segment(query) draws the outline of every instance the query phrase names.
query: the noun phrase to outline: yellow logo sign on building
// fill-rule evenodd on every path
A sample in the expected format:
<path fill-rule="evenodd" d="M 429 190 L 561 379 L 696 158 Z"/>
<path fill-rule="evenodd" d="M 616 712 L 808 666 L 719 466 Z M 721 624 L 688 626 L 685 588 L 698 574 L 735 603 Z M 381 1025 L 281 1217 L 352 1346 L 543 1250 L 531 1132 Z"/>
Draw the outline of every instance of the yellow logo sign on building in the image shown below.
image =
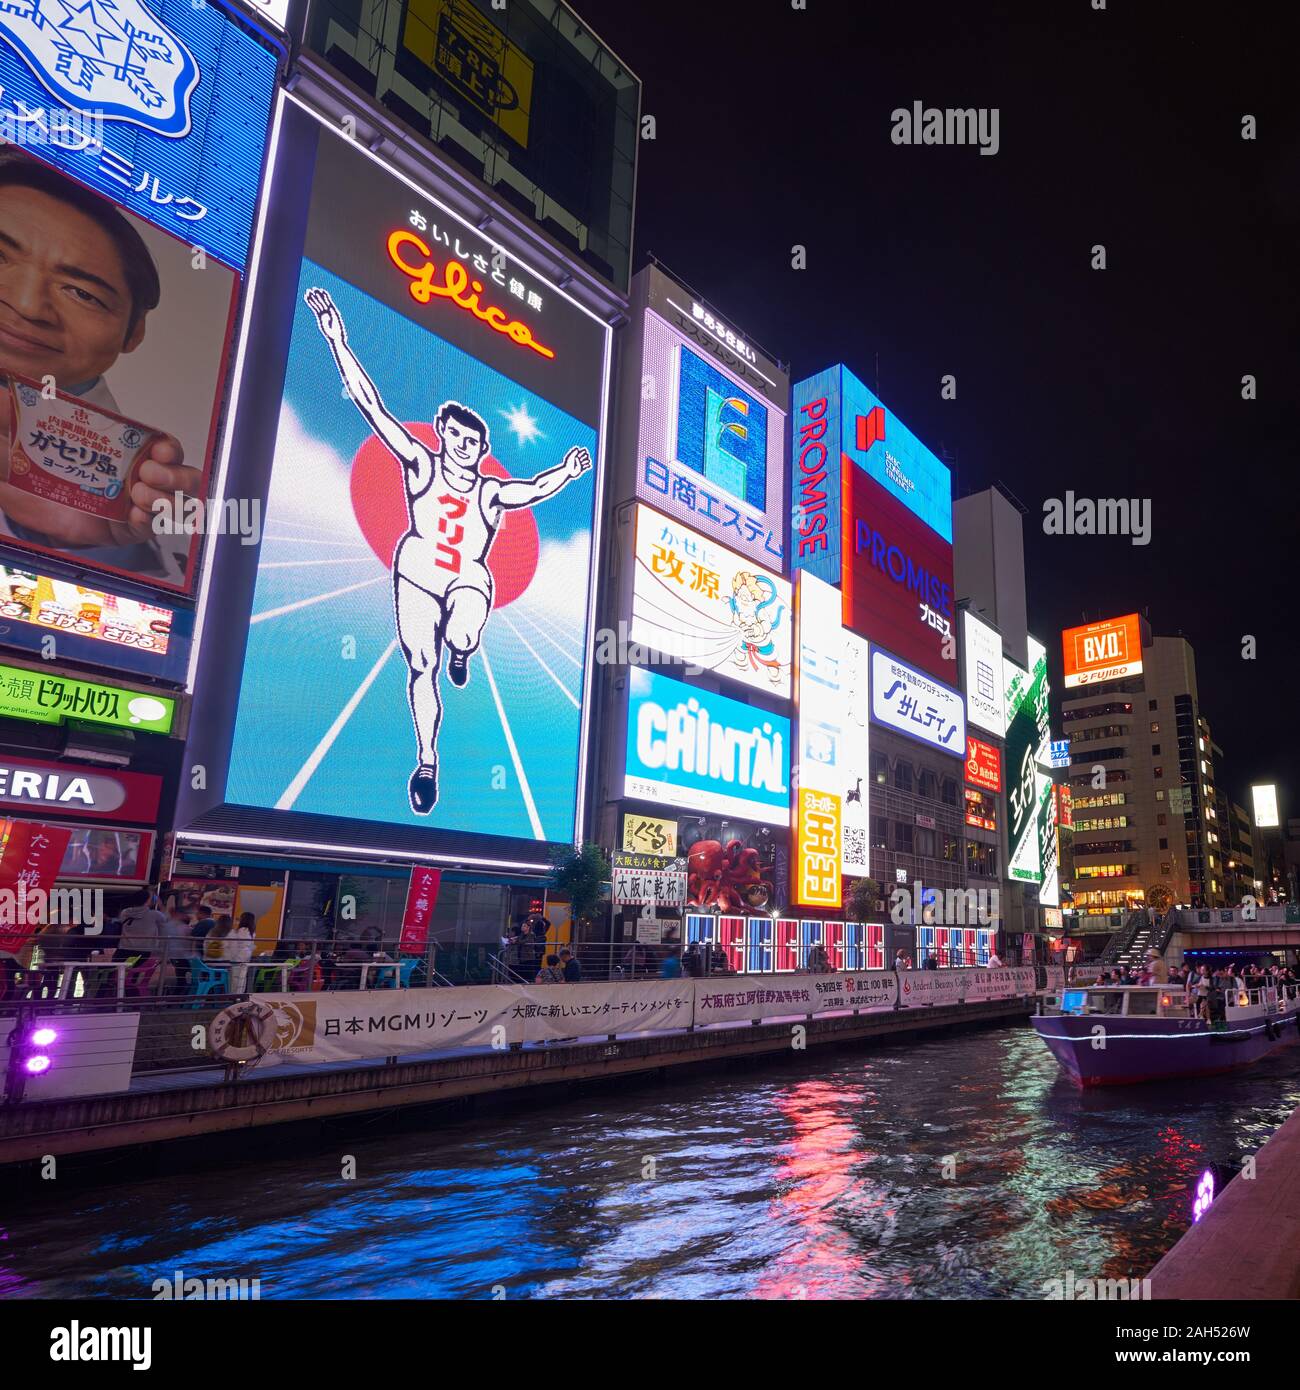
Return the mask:
<path fill-rule="evenodd" d="M 451 86 L 455 92 L 493 120 L 499 129 L 522 147 L 527 148 L 534 68 L 533 62 L 494 25 L 466 0 L 410 0 L 402 38 L 404 47 Z"/>
<path fill-rule="evenodd" d="M 627 852 L 651 854 L 669 858 L 677 857 L 677 821 L 629 814 L 624 816 L 622 849 Z"/>

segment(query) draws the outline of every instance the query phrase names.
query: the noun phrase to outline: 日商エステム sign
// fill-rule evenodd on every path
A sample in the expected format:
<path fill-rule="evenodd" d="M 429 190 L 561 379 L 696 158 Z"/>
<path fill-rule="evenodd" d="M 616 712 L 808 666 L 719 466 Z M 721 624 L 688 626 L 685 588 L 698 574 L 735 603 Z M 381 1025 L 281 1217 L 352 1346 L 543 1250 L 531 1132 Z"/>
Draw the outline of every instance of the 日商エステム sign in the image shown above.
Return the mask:
<path fill-rule="evenodd" d="M 646 303 L 641 323 L 640 404 L 636 444 L 635 494 L 641 501 L 777 574 L 785 565 L 784 473 L 785 463 L 786 379 L 780 369 L 727 329 L 703 310 L 697 318 L 692 297 L 652 265 L 638 274 L 633 286 Z M 729 331 L 736 345 L 725 342 Z"/>

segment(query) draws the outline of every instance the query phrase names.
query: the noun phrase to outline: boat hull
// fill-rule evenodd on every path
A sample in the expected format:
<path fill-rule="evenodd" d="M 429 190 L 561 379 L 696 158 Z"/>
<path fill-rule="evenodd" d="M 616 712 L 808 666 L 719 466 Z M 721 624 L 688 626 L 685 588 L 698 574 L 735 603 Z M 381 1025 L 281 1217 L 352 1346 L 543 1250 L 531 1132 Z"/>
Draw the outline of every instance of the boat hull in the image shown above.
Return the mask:
<path fill-rule="evenodd" d="M 1154 1018 L 1065 1014 L 1034 1016 L 1033 1027 L 1068 1076 L 1083 1088 L 1131 1084 L 1164 1079 L 1216 1075 L 1251 1064 L 1297 1038 L 1297 1015 L 1257 1016 L 1236 1020 L 1218 1031 L 1198 1019 Z"/>

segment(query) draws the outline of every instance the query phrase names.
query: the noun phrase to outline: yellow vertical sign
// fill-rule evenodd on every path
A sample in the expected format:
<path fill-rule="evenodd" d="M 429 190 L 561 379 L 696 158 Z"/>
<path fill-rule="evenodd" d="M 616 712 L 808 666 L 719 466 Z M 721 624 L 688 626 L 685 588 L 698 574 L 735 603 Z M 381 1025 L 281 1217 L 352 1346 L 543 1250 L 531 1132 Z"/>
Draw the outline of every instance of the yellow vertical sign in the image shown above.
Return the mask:
<path fill-rule="evenodd" d="M 840 908 L 842 897 L 841 862 L 841 805 L 839 796 L 811 788 L 800 788 L 798 792 L 796 849 L 798 902 L 804 905 Z"/>

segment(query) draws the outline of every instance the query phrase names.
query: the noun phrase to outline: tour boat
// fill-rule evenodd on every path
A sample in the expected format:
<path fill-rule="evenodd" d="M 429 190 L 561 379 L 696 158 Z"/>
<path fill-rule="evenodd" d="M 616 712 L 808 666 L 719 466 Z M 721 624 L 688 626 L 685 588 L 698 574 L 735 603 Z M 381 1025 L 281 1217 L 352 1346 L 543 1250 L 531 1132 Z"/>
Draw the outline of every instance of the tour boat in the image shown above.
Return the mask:
<path fill-rule="evenodd" d="M 1032 1018 L 1033 1026 L 1065 1072 L 1081 1087 L 1131 1084 L 1170 1078 L 1207 1076 L 1250 1064 L 1297 1036 L 1300 996 L 1296 985 L 1226 991 L 1225 1019 L 1211 1023 L 1189 1015 L 1181 985 L 1149 986 L 1081 986 L 1041 998 L 1041 1012 Z"/>

